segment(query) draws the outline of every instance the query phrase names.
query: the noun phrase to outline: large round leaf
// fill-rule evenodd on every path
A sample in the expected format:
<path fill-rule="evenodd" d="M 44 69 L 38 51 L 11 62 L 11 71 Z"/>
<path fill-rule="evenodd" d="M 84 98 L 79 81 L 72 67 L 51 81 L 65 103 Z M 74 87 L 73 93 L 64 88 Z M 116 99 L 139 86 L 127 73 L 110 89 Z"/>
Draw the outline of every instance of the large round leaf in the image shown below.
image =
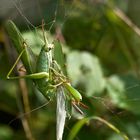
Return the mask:
<path fill-rule="evenodd" d="M 69 76 L 71 79 L 73 84 L 77 85 L 82 84 L 86 92 L 85 96 L 91 96 L 96 93 L 102 92 L 105 86 L 105 82 L 102 71 L 101 66 L 97 57 L 90 54 L 86 52 L 80 52 L 74 51 L 70 53 L 69 53 L 67 57 L 68 72 Z"/>

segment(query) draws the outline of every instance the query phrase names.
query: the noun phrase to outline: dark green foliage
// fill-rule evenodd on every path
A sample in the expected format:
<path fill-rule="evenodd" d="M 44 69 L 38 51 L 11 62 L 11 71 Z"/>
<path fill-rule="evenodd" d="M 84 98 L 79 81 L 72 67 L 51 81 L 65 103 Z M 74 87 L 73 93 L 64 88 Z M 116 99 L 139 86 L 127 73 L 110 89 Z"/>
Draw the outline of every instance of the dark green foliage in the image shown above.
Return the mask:
<path fill-rule="evenodd" d="M 139 140 L 140 124 L 139 125 L 140 115 L 140 79 L 139 75 L 140 63 L 140 37 L 127 23 L 119 18 L 114 11 L 115 9 L 115 1 L 105 3 L 92 1 L 76 1 L 71 4 L 68 4 L 64 6 L 69 15 L 65 22 L 60 20 L 58 22 L 63 24 L 62 29 L 64 39 L 67 46 L 61 43 L 65 56 L 65 60 L 60 46 L 59 41 L 54 41 L 56 48 L 54 48 L 54 57 L 62 68 L 64 74 L 67 74 L 73 86 L 78 88 L 83 98 L 83 103 L 88 106 L 88 109 L 80 108 L 83 111 L 86 118 L 93 116 L 98 116 L 102 118 L 118 128 L 121 133 L 125 133 L 130 139 L 135 139 Z M 10 67 L 9 65 L 5 66 L 5 63 L 8 64 L 9 56 L 5 50 L 0 51 L 0 110 L 12 115 L 16 117 L 18 113 L 16 103 L 15 93 L 20 93 L 17 95 L 21 95 L 21 91 L 19 85 L 16 81 L 8 82 L 2 79 L 7 73 Z M 32 116 L 31 126 L 33 134 L 36 139 L 45 140 L 43 139 L 51 140 L 55 139 L 55 105 L 54 102 L 36 112 L 28 113 Z M 93 139 L 98 140 L 122 140 L 123 138 L 100 122 L 89 119 L 83 123 L 80 130 L 76 127 L 77 133 L 75 139 L 86 140 L 84 139 L 91 140 Z M 17 35 L 13 30 L 9 30 L 9 33 L 13 36 L 12 41 L 21 46 L 21 48 L 27 38 L 27 42 L 33 41 L 29 45 L 33 51 L 37 56 L 40 49 L 41 43 L 34 36 L 32 31 L 27 31 L 23 33 L 25 40 L 21 36 L 18 40 Z M 9 140 L 16 139 L 25 139 L 24 129 L 18 128 L 18 133 L 14 132 L 12 127 L 9 126 L 7 122 L 3 125 L 0 120 L 0 139 L 5 139 Z M 30 103 L 33 108 L 40 106 L 45 101 L 42 95 L 37 92 L 27 80 L 27 86 L 29 94 Z M 71 120 L 67 120 L 64 136 L 64 140 L 67 140 L 69 135 L 73 136 L 76 134 L 70 132 L 77 123 L 77 118 L 81 118 L 80 114 L 74 111 Z M 126 12 L 128 6 L 121 1 L 117 1 Z M 71 115 L 71 110 L 69 102 L 67 102 L 67 106 Z M 134 18 L 133 13 L 129 13 L 130 16 Z M 129 5 L 129 11 L 131 8 L 131 1 Z M 26 70 L 30 72 L 30 68 Z M 6 132 L 7 136 L 2 132 Z M 22 52 L 19 49 L 18 52 Z M 62 3 L 65 4 L 63 0 Z M 55 26 L 56 28 L 59 24 Z M 61 13 L 59 13 L 61 17 Z"/>

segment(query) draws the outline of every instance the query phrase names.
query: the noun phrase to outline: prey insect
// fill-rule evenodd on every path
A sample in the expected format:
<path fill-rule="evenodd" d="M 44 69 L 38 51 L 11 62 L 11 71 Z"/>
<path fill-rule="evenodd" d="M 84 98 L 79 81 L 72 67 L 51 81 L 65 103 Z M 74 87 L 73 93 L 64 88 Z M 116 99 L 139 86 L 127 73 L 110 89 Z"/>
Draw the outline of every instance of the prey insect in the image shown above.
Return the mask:
<path fill-rule="evenodd" d="M 29 54 L 32 53 L 29 47 L 26 43 L 20 32 L 16 26 L 12 21 L 8 21 L 6 27 L 8 33 L 12 41 L 15 48 L 19 55 L 16 61 L 12 67 L 7 75 L 7 79 L 14 79 L 27 78 L 32 79 L 36 86 L 39 90 L 46 98 L 50 100 L 56 94 L 54 94 L 58 86 L 61 86 L 65 88 L 68 94 L 66 97 L 73 102 L 79 102 L 82 100 L 82 96 L 81 95 L 76 89 L 72 87 L 69 81 L 67 78 L 63 73 L 65 73 L 62 67 L 63 67 L 64 64 L 61 63 L 58 58 L 56 54 L 56 53 L 59 53 L 61 58 L 62 54 L 63 55 L 61 51 L 62 48 L 59 49 L 56 47 L 60 46 L 57 42 L 53 44 L 49 44 L 46 38 L 44 31 L 43 24 L 42 25 L 43 34 L 45 45 L 43 45 L 39 54 L 36 62 L 35 62 L 33 57 Z M 28 74 L 23 76 L 12 77 L 10 76 L 13 70 L 17 64 L 19 60 L 21 60 Z M 53 48 L 55 54 L 53 54 L 52 50 Z M 36 63 L 36 67 L 34 66 Z M 57 48 L 56 51 L 55 48 L 56 48 Z M 55 60 L 56 57 L 57 60 Z M 53 45 L 58 45 L 56 46 Z M 52 47 L 53 46 L 54 46 L 54 48 Z"/>

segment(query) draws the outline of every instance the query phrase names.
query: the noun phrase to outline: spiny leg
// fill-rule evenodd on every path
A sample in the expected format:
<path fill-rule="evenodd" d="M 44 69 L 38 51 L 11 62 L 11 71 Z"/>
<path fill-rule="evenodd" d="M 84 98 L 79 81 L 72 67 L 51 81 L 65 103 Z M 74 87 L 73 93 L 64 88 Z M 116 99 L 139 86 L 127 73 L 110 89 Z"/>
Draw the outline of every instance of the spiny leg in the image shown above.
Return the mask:
<path fill-rule="evenodd" d="M 11 74 L 13 70 L 17 64 L 20 59 L 22 55 L 25 51 L 25 49 L 23 49 L 15 62 L 10 70 L 7 75 L 7 79 L 17 79 L 24 78 L 35 79 L 48 78 L 49 78 L 49 74 L 46 72 L 35 73 L 27 75 L 21 76 L 10 77 Z"/>
<path fill-rule="evenodd" d="M 19 55 L 17 59 L 9 71 L 6 77 L 8 78 L 6 79 L 11 79 L 13 77 L 10 77 L 11 74 L 13 70 L 19 61 L 22 55 L 25 51 L 25 49 L 23 49 Z"/>

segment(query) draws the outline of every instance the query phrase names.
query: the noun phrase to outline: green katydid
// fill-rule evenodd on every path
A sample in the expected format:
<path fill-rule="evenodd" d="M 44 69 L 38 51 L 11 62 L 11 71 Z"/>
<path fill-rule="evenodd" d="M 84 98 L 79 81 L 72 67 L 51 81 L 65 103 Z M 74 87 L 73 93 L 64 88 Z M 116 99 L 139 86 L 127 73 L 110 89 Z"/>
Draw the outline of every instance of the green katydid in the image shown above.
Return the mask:
<path fill-rule="evenodd" d="M 54 96 L 54 92 L 58 93 L 57 94 L 57 107 L 56 111 L 57 117 L 57 127 L 56 131 L 57 133 L 57 138 L 58 140 L 62 140 L 63 133 L 66 115 L 67 114 L 68 116 L 71 109 L 71 104 L 70 106 L 71 102 L 75 109 L 79 110 L 80 113 L 82 113 L 80 109 L 76 106 L 75 102 L 78 103 L 82 100 L 82 97 L 80 93 L 75 89 L 71 86 L 66 77 L 64 74 L 66 75 L 66 71 L 64 67 L 64 60 L 61 46 L 58 41 L 54 43 L 55 47 L 54 48 L 54 57 L 55 63 L 53 63 L 52 58 L 52 51 L 50 47 L 52 45 L 47 43 L 47 42 L 44 31 L 43 25 L 42 23 L 43 37 L 44 37 L 45 45 L 43 46 L 42 47 L 38 57 L 36 68 L 36 72 L 34 66 L 34 61 L 32 57 L 30 55 L 31 51 L 29 49 L 20 32 L 12 21 L 8 21 L 7 24 L 7 30 L 10 37 L 13 43 L 15 48 L 19 54 L 19 56 L 7 75 L 7 79 L 11 79 L 28 78 L 33 79 L 33 80 L 35 84 L 43 95 L 49 100 Z M 23 64 L 25 67 L 27 71 L 28 75 L 17 77 L 9 77 L 12 72 L 14 68 L 20 59 L 21 59 Z M 64 95 L 64 88 L 71 94 Z M 69 103 L 66 106 L 65 103 Z M 67 108 L 69 104 L 70 108 Z"/>
<path fill-rule="evenodd" d="M 8 21 L 6 25 L 6 28 L 9 35 L 13 43 L 15 48 L 19 54 L 19 56 L 13 66 L 9 72 L 7 76 L 7 79 L 11 79 L 28 78 L 33 79 L 33 80 L 35 84 L 44 96 L 48 99 L 50 99 L 53 94 L 55 87 L 57 87 L 57 85 L 61 85 L 66 88 L 69 93 L 71 94 L 70 97 L 73 100 L 77 102 L 80 102 L 82 99 L 82 97 L 80 93 L 74 88 L 73 88 L 67 80 L 67 78 L 63 78 L 66 76 L 60 76 L 63 74 L 59 74 L 55 68 L 53 68 L 51 55 L 52 55 L 51 49 L 50 47 L 51 45 L 47 43 L 46 37 L 44 35 L 45 43 L 45 44 L 42 48 L 39 54 L 36 67 L 36 72 L 34 72 L 33 65 L 34 65 L 33 61 L 34 61 L 32 57 L 31 58 L 29 48 L 27 45 L 20 32 L 16 26 L 12 21 Z M 25 67 L 27 71 L 28 75 L 17 77 L 10 77 L 10 75 L 12 72 L 17 63 L 21 58 L 23 64 Z M 62 67 L 61 62 L 60 63 L 58 59 L 56 61 L 58 60 L 58 64 L 64 73 L 65 73 Z M 56 50 L 61 56 L 62 54 L 61 49 L 62 48 Z M 56 45 L 59 45 L 58 41 L 57 43 L 53 43 Z M 56 58 L 56 55 L 54 55 L 54 58 Z M 55 46 L 54 48 L 54 53 L 55 51 Z"/>

